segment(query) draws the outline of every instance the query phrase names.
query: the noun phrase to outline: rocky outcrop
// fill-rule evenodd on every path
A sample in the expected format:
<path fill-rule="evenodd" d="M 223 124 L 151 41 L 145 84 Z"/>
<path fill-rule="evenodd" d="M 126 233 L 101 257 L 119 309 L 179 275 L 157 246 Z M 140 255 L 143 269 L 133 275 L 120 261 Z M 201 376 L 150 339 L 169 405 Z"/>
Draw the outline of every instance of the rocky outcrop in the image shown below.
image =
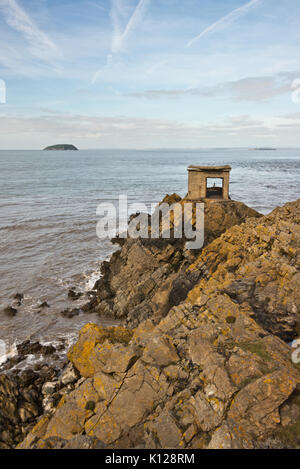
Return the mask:
<path fill-rule="evenodd" d="M 280 337 L 287 342 L 299 335 L 300 275 L 299 269 L 300 261 L 300 200 L 294 203 L 287 204 L 282 208 L 277 209 L 269 215 L 257 220 L 253 219 L 244 224 L 234 227 L 208 246 L 198 258 L 196 262 L 188 268 L 188 275 L 201 271 L 205 274 L 192 294 L 200 294 L 204 286 L 207 292 L 210 287 L 215 295 L 217 291 L 230 297 L 233 302 L 240 305 L 247 304 L 251 310 L 251 316 L 267 331 Z"/>
<path fill-rule="evenodd" d="M 124 319 L 129 327 L 133 327 L 149 317 L 156 322 L 166 315 L 172 306 L 177 305 L 186 298 L 188 292 L 198 280 L 198 273 L 186 275 L 187 268 L 196 260 L 199 252 L 185 249 L 185 239 L 127 239 L 115 239 L 114 242 L 121 245 L 121 249 L 114 253 L 110 261 L 102 264 L 102 278 L 95 284 L 96 293 L 91 302 L 84 306 L 84 310 L 97 311 L 100 315 L 112 316 L 117 319 Z M 239 202 L 229 201 L 206 201 L 205 206 L 205 244 L 209 244 L 212 240 L 217 238 L 232 226 L 243 223 L 248 217 L 261 217 L 256 211 Z M 171 205 L 178 202 L 184 205 L 187 201 L 174 194 L 161 201 Z M 180 221 L 176 217 L 171 220 L 174 226 Z M 194 221 L 192 218 L 189 222 L 193 225 Z"/>
<path fill-rule="evenodd" d="M 104 303 L 118 316 L 124 311 L 135 325 L 134 330 L 122 327 L 106 329 L 90 324 L 82 329 L 77 343 L 69 351 L 68 358 L 82 377 L 73 391 L 62 397 L 53 415 L 45 414 L 19 447 L 26 448 L 61 447 L 79 438 L 87 444 L 103 445 L 108 448 L 245 448 L 300 447 L 300 368 L 291 361 L 291 349 L 287 342 L 299 333 L 300 227 L 300 200 L 273 211 L 269 216 L 250 219 L 229 229 L 209 244 L 199 253 L 189 253 L 169 241 L 159 246 L 132 240 L 126 241 L 111 263 L 105 265 L 103 279 L 98 283 L 99 312 Z M 141 314 L 132 315 L 133 309 Z M 142 313 L 148 305 L 147 315 Z"/>

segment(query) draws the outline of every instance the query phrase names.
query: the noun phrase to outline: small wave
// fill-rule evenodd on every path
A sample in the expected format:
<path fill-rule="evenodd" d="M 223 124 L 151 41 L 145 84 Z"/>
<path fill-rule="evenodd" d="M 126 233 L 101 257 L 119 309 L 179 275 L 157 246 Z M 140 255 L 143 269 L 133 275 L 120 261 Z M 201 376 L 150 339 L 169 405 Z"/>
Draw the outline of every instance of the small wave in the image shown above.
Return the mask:
<path fill-rule="evenodd" d="M 11 368 L 11 371 L 16 370 L 24 370 L 28 368 L 32 368 L 35 365 L 41 363 L 45 360 L 43 356 L 41 355 L 35 355 L 31 354 L 29 355 L 28 355 L 20 362 Z"/>
<path fill-rule="evenodd" d="M 0 341 L 0 366 L 1 366 L 9 359 L 14 357 L 18 354 L 17 349 L 17 345 L 16 341 L 13 345 L 10 346 L 3 341 Z"/>
<path fill-rule="evenodd" d="M 45 346 L 49 346 L 51 345 L 56 348 L 58 348 L 64 345 L 64 352 L 63 352 L 65 355 L 65 351 L 75 343 L 78 337 L 78 333 L 67 333 L 59 335 L 55 338 L 57 339 L 49 340 L 42 339 L 39 341 L 41 345 Z"/>
<path fill-rule="evenodd" d="M 98 268 L 98 270 L 90 274 L 87 278 L 85 282 L 85 290 L 88 291 L 93 290 L 96 282 L 98 281 L 101 276 L 101 275 Z"/>
<path fill-rule="evenodd" d="M 111 253 L 108 255 L 101 261 L 96 264 L 96 269 L 93 271 L 88 273 L 84 273 L 83 275 L 85 279 L 85 291 L 89 291 L 94 289 L 95 284 L 102 276 L 101 271 L 100 273 L 101 264 L 106 261 L 110 260 L 112 254 Z"/>

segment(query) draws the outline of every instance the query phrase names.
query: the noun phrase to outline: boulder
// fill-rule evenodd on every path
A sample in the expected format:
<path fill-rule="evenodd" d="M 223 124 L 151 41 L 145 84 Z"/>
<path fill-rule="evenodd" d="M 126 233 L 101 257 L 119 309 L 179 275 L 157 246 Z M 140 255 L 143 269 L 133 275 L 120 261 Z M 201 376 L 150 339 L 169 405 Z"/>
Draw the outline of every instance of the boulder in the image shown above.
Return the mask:
<path fill-rule="evenodd" d="M 126 371 L 127 366 L 135 358 L 135 353 L 133 350 L 127 353 L 125 346 L 129 343 L 132 337 L 132 332 L 121 327 L 116 327 L 106 328 L 92 324 L 87 324 L 80 332 L 78 342 L 68 351 L 68 357 L 71 362 L 83 377 L 88 377 L 92 376 L 98 371 L 102 369 L 121 372 Z M 117 344 L 118 348 L 111 346 Z"/>
<path fill-rule="evenodd" d="M 6 306 L 8 307 L 5 307 L 3 312 L 8 316 L 13 317 L 17 315 L 18 311 L 17 309 L 10 306 Z"/>

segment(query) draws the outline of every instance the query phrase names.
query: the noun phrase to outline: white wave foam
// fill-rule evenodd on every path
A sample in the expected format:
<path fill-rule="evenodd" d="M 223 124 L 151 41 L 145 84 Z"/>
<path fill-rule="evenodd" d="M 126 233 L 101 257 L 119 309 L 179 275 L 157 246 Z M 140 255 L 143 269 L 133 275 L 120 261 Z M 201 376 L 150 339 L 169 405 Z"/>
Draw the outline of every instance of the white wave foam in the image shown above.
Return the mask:
<path fill-rule="evenodd" d="M 86 280 L 85 285 L 86 292 L 93 289 L 96 282 L 101 276 L 99 269 L 98 270 L 90 274 Z"/>
<path fill-rule="evenodd" d="M 16 344 L 15 342 L 13 345 L 9 346 L 2 340 L 0 340 L 0 366 L 4 364 L 8 359 L 12 358 L 18 354 Z"/>

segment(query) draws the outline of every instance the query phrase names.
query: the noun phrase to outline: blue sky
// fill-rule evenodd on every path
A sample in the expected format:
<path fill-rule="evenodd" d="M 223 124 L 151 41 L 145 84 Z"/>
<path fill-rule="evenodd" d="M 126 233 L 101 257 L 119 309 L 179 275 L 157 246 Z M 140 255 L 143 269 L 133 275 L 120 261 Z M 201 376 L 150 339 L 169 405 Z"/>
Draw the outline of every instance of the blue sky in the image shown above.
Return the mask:
<path fill-rule="evenodd" d="M 0 148 L 38 148 L 57 143 L 72 143 L 81 148 L 198 148 L 207 147 L 300 146 L 300 107 L 297 90 L 300 86 L 300 58 L 300 0 L 51 0 L 0 0 L 0 84 L 5 82 L 7 91 L 6 104 L 0 104 Z"/>

